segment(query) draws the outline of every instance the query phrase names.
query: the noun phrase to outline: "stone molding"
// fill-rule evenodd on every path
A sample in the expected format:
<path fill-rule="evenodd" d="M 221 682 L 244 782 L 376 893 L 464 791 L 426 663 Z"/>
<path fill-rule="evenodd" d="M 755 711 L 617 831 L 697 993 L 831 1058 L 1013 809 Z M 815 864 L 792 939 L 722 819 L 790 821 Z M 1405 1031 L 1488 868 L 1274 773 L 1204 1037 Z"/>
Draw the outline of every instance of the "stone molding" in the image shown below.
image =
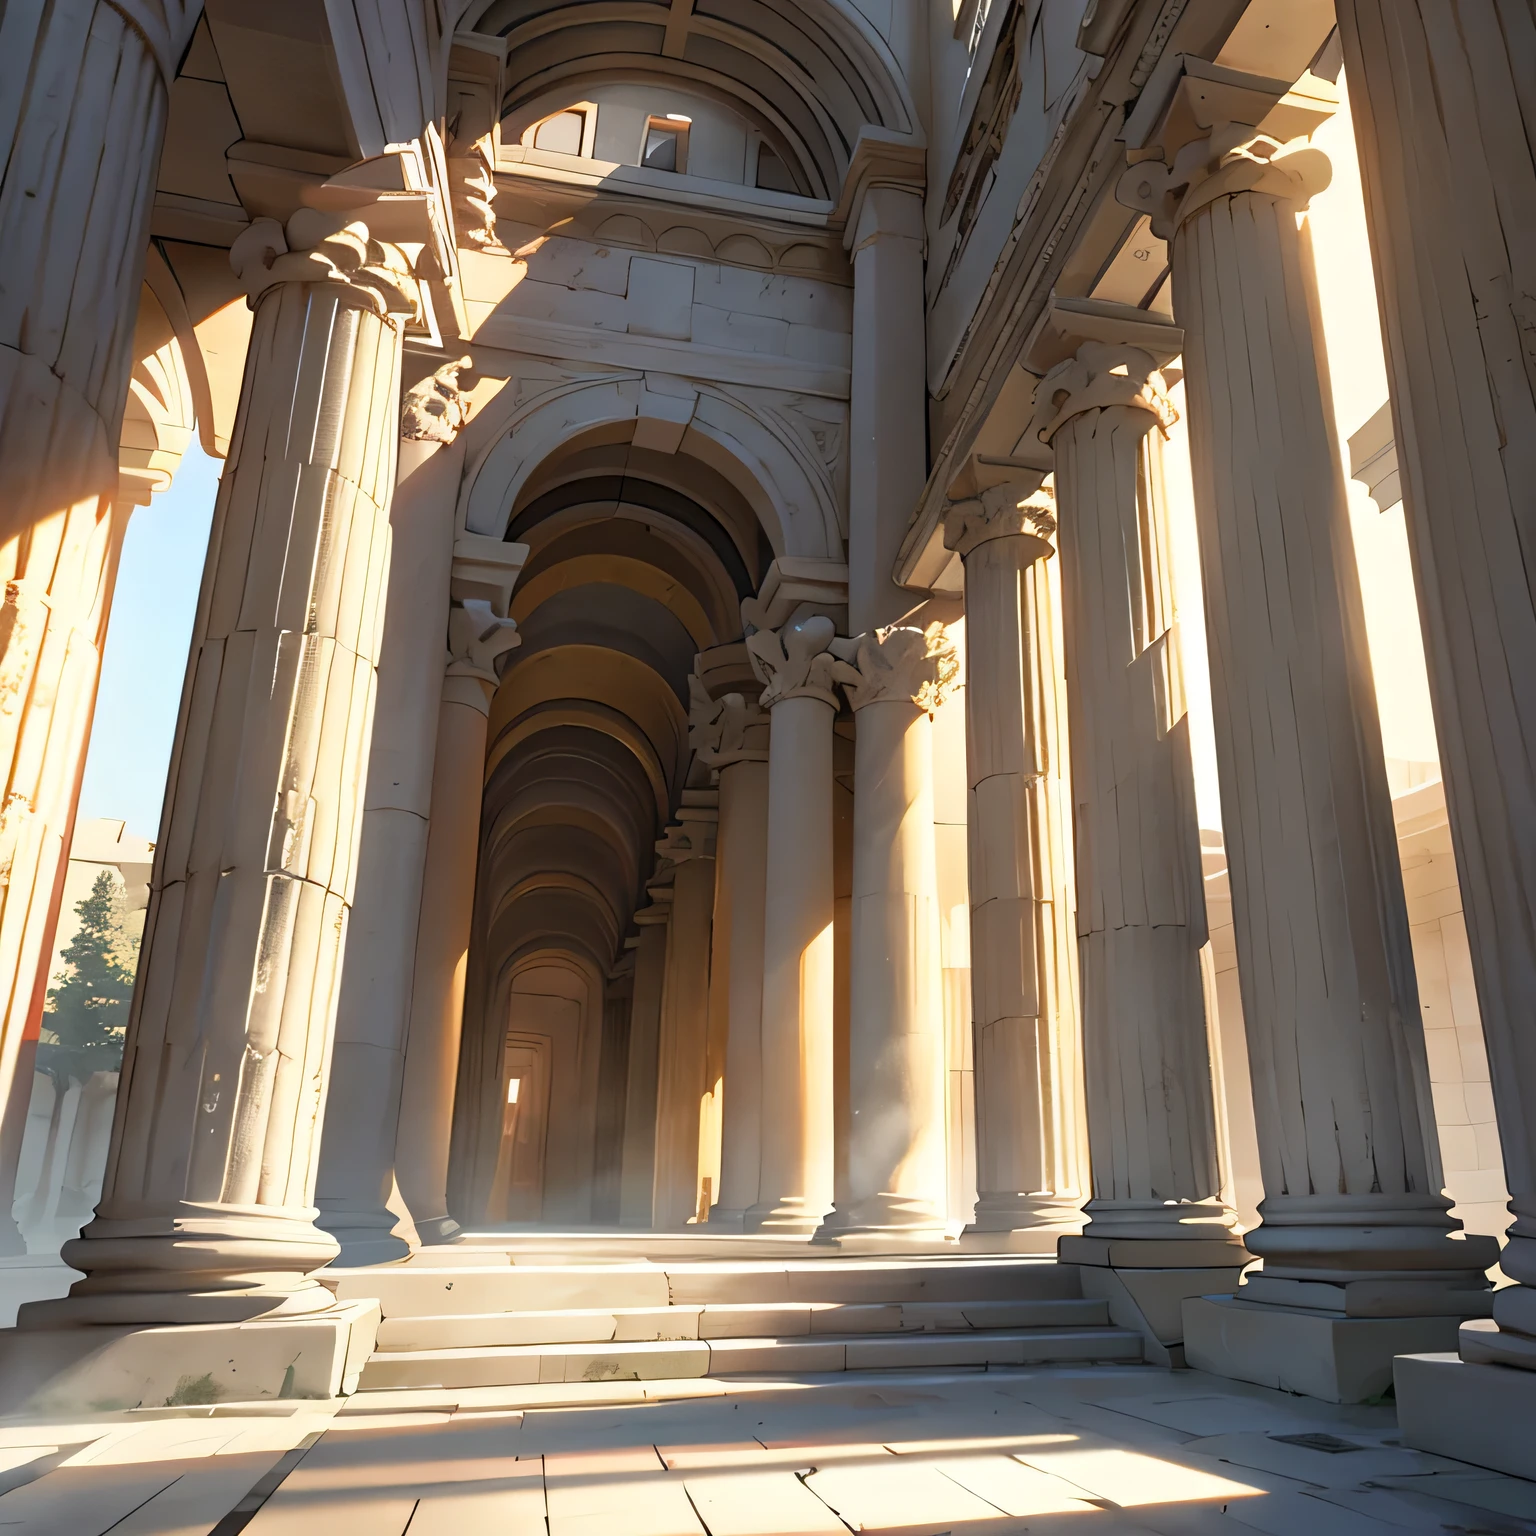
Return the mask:
<path fill-rule="evenodd" d="M 711 698 L 702 680 L 695 674 L 690 677 L 690 745 L 701 763 L 716 771 L 740 762 L 766 762 L 768 758 L 767 736 L 768 716 L 757 701 L 736 692 L 727 693 L 717 700 Z"/>
<path fill-rule="evenodd" d="M 1163 376 L 1148 353 L 1135 346 L 1090 340 L 1083 343 L 1076 355 L 1054 366 L 1037 387 L 1035 411 L 1027 432 L 1046 444 L 1069 419 L 1089 411 L 1119 406 L 1143 411 L 1147 416 L 1144 431 L 1156 426 L 1166 436 L 1179 416 L 1166 394 Z"/>
<path fill-rule="evenodd" d="M 812 613 L 784 624 L 779 630 L 758 630 L 748 637 L 746 642 L 755 673 L 765 686 L 759 702 L 767 710 L 791 698 L 813 698 L 837 709 L 835 666 L 839 665 L 830 651 L 836 632 L 832 619 Z"/>
<path fill-rule="evenodd" d="M 397 246 L 372 239 L 365 222 L 312 208 L 299 208 L 284 225 L 268 217 L 255 219 L 231 246 L 230 261 L 253 307 L 268 290 L 288 282 L 338 285 L 350 300 L 399 327 L 418 318 L 422 309 L 410 258 Z"/>
<path fill-rule="evenodd" d="M 697 811 L 682 820 L 667 827 L 664 835 L 655 845 L 655 851 L 659 859 L 667 861 L 674 867 L 698 859 L 714 859 L 716 855 L 718 824 L 718 815 L 713 819 L 704 819 Z"/>
<path fill-rule="evenodd" d="M 464 356 L 441 367 L 407 391 L 402 408 L 401 438 L 408 441 L 451 443 L 468 420 L 471 408 L 459 386 L 459 373 L 473 368 L 473 358 Z"/>
<path fill-rule="evenodd" d="M 1043 475 L 1014 481 L 982 490 L 977 497 L 951 501 L 944 520 L 944 545 L 964 558 L 985 542 L 1004 537 L 1027 537 L 1041 544 L 1036 558 L 1052 555 L 1057 527 L 1054 488 L 1043 483 Z"/>
<path fill-rule="evenodd" d="M 1303 208 L 1331 182 L 1331 162 L 1324 152 L 1302 141 L 1282 142 L 1246 124 L 1226 121 L 1180 147 L 1171 164 L 1148 159 L 1131 166 L 1121 177 L 1116 190 L 1117 201 L 1149 216 L 1153 234 L 1170 241 L 1185 222 L 1205 207 L 1223 197 L 1245 192 L 1265 193 Z"/>
<path fill-rule="evenodd" d="M 935 622 L 924 629 L 898 625 L 877 629 L 839 647 L 853 651 L 852 660 L 837 660 L 833 672 L 855 711 L 880 702 L 907 702 L 932 715 L 959 679 L 959 659 L 941 623 Z"/>

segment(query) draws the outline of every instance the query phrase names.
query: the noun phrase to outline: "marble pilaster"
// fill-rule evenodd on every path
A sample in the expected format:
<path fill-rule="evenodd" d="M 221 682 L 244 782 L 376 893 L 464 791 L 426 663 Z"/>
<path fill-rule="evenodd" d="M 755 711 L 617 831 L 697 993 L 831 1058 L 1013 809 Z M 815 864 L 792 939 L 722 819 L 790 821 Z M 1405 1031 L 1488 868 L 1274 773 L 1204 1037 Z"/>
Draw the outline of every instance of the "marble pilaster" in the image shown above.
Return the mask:
<path fill-rule="evenodd" d="M 819 614 L 790 619 L 779 631 L 756 631 L 746 642 L 765 688 L 760 701 L 770 715 L 761 1034 L 761 1130 L 758 1198 L 745 1215 L 746 1230 L 813 1233 L 831 1204 L 833 1173 L 833 1017 L 834 1013 L 833 726 L 837 703 L 833 679 L 834 621 Z"/>
<path fill-rule="evenodd" d="M 1176 318 L 1184 329 L 1191 451 L 1204 583 L 1223 816 L 1265 1198 L 1247 1244 L 1266 1264 L 1229 1307 L 1280 1306 L 1229 1325 L 1219 1302 L 1185 1303 L 1190 1362 L 1251 1380 L 1294 1349 L 1295 1313 L 1420 1317 L 1423 1347 L 1438 1347 L 1449 1316 L 1487 1311 L 1491 1241 L 1457 1240 L 1442 1182 L 1400 870 L 1304 220 L 1297 217 L 1330 173 L 1322 152 L 1296 140 L 1331 110 L 1320 86 L 1276 99 L 1273 83 L 1251 79 L 1247 106 L 1231 79 L 1223 82 L 1224 120 L 1211 121 L 1201 78 L 1185 76 L 1168 120 L 1183 129 L 1163 137 L 1164 163 L 1143 160 L 1124 173 L 1120 194 L 1170 240 Z M 1325 1365 L 1305 1389 L 1337 1397 L 1361 1389 L 1341 1365 Z"/>
<path fill-rule="evenodd" d="M 848 1204 L 837 1208 L 823 1225 L 817 1240 L 862 1246 L 932 1242 L 943 1238 L 946 1218 L 945 1056 L 936 864 L 933 825 L 932 712 L 957 675 L 958 661 L 939 623 L 926 629 L 892 626 L 839 645 L 853 660 L 839 660 L 833 674 L 845 689 L 856 718 L 850 1022 Z"/>
<path fill-rule="evenodd" d="M 1527 270 L 1536 241 L 1525 207 L 1536 189 L 1533 108 L 1526 85 L 1531 18 L 1484 7 L 1426 5 L 1420 0 L 1340 0 L 1338 11 L 1391 379 L 1393 415 L 1452 831 L 1512 1214 L 1500 1265 L 1514 1285 L 1495 1292 L 1492 1317 L 1462 1326 L 1461 1362 L 1419 1362 L 1397 1376 L 1406 1443 L 1536 1478 L 1529 1425 L 1536 1410 L 1536 1374 L 1515 1381 L 1502 1367 L 1536 1368 L 1536 1039 L 1529 1022 L 1536 993 L 1536 934 L 1527 918 L 1536 895 L 1536 781 L 1528 742 L 1536 723 L 1531 658 L 1536 657 L 1536 606 L 1530 586 L 1531 486 L 1536 479 L 1536 390 L 1530 366 Z M 1495 1389 L 1510 1412 L 1493 1410 Z"/>
<path fill-rule="evenodd" d="M 460 1230 L 448 1211 L 447 1179 L 477 865 L 490 703 L 509 655 L 519 642 L 515 624 L 507 615 L 512 588 L 528 554 L 527 546 L 460 537 L 454 567 L 455 602 L 448 614 L 448 657 L 438 717 L 419 922 L 417 926 L 395 1164 L 400 1193 L 423 1243 L 450 1241 Z"/>
<path fill-rule="evenodd" d="M 1060 1232 L 1077 1229 L 1080 1198 L 1076 1017 L 1069 957 L 1058 953 L 1047 767 L 1054 748 L 1046 729 L 1055 682 L 1047 673 L 1039 626 L 1052 618 L 1039 610 L 1036 564 L 1054 554 L 1054 502 L 1040 472 L 1024 474 L 952 501 L 946 517 L 945 541 L 964 561 L 966 589 L 966 685 L 972 1013 L 975 1073 L 978 1199 L 968 1239 L 991 1242 L 1008 1233 L 1007 1246 L 1053 1251 Z"/>

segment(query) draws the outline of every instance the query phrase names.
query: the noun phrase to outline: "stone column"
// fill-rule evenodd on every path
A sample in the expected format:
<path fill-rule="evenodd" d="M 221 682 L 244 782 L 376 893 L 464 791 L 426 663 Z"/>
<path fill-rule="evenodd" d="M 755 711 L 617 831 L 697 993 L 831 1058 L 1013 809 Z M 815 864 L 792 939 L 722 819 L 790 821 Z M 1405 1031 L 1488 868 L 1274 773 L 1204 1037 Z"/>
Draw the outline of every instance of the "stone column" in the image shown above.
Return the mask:
<path fill-rule="evenodd" d="M 457 390 L 457 375 L 470 361 L 463 358 L 431 375 L 407 395 L 402 421 L 398 481 L 390 513 L 392 543 L 373 737 L 358 865 L 358 894 L 350 922 L 316 1192 L 319 1224 L 341 1243 L 340 1265 L 366 1265 L 405 1259 L 415 1245 L 394 1231 L 398 1215 L 387 1207 L 395 1188 L 395 1154 L 416 942 L 426 856 L 436 731 L 443 685 L 442 646 L 449 619 L 454 507 L 463 453 L 449 450 L 468 414 Z"/>
<path fill-rule="evenodd" d="M 21 1319 L 29 1329 L 88 1323 L 224 1323 L 325 1312 L 333 1299 L 309 1274 L 336 1254 L 335 1241 L 315 1228 L 312 1198 L 336 994 L 354 879 L 389 549 L 388 510 L 395 477 L 401 327 L 417 304 L 405 257 L 341 216 L 301 209 L 286 226 L 259 219 L 235 242 L 230 259 L 251 290 L 256 313 L 237 431 L 220 489 L 159 845 L 103 1200 L 66 1260 L 86 1274 L 66 1300 L 40 1304 Z"/>
<path fill-rule="evenodd" d="M 927 474 L 924 260 L 925 229 L 921 186 L 879 185 L 860 189 L 848 224 L 854 279 L 850 404 L 849 509 L 849 624 L 855 634 L 894 622 L 913 607 L 913 594 L 895 586 L 892 573 L 913 506 L 921 495 Z"/>
<path fill-rule="evenodd" d="M 968 1239 L 1052 1253 L 1061 1232 L 1077 1229 L 1081 1188 L 1077 1156 L 1074 1009 L 1069 973 L 1057 967 L 1045 777 L 1052 750 L 1044 729 L 1052 680 L 1042 673 L 1033 567 L 1054 553 L 1052 499 L 1040 473 L 1028 474 L 953 502 L 946 518 L 945 543 L 961 555 L 965 568 L 967 754 L 970 800 L 968 827 L 978 1198 Z"/>
<path fill-rule="evenodd" d="M 667 942 L 672 892 L 670 887 L 652 888 L 652 904 L 637 913 L 634 920 L 639 928 L 630 1024 L 630 1042 L 619 1221 L 625 1227 L 648 1228 L 652 1227 L 657 1111 L 658 1054 Z"/>
<path fill-rule="evenodd" d="M 718 1191 L 708 1222 L 732 1230 L 741 1230 L 746 1210 L 757 1202 L 760 1163 L 763 964 L 769 788 L 768 717 L 756 702 L 734 692 L 712 701 L 695 677 L 693 719 L 696 753 L 717 772 L 719 780 L 719 825 L 711 999 L 723 984 L 727 1017 Z"/>
<path fill-rule="evenodd" d="M 437 729 L 419 922 L 415 936 L 414 964 L 395 1161 L 399 1190 L 423 1244 L 449 1242 L 460 1229 L 447 1210 L 447 1175 L 479 846 L 489 710 L 506 658 L 519 642 L 514 622 L 506 616 L 513 582 L 527 554 L 527 545 L 501 545 L 507 556 L 497 596 L 471 596 L 450 609 L 448 635 L 449 661 L 443 683 Z M 477 561 L 468 578 L 481 574 Z"/>
<path fill-rule="evenodd" d="M 813 1234 L 831 1205 L 833 1170 L 833 1040 L 834 1014 L 832 753 L 836 697 L 832 678 L 834 621 L 818 614 L 793 619 L 778 631 L 756 631 L 746 642 L 765 686 L 760 702 L 770 713 L 761 1039 L 761 1155 L 757 1202 L 745 1213 L 745 1230 Z"/>
<path fill-rule="evenodd" d="M 823 1240 L 873 1246 L 943 1240 L 946 1219 L 945 1054 L 933 818 L 931 712 L 954 679 L 959 666 L 939 624 L 926 629 L 891 627 L 846 643 L 855 660 L 839 662 L 834 675 L 844 685 L 856 717 L 851 960 L 849 1202 L 832 1213 L 820 1235 Z"/>
<path fill-rule="evenodd" d="M 87 2 L 67 7 L 8 7 L 0 18 L 0 115 L 8 125 L 6 161 L 0 169 L 0 250 L 6 251 L 6 288 L 0 303 L 0 601 L 0 799 L 0 1105 L 9 1097 L 27 1022 L 50 982 L 38 974 L 50 954 L 76 790 L 85 754 L 116 557 L 130 508 L 119 501 L 119 444 L 170 83 L 201 8 L 200 3 Z"/>
<path fill-rule="evenodd" d="M 1462 1369 L 1448 1362 L 1398 1365 L 1398 1402 L 1407 1442 L 1536 1478 L 1531 1432 L 1536 1375 L 1515 1381 L 1486 1363 L 1536 1367 L 1536 1036 L 1530 1024 L 1536 982 L 1536 781 L 1529 742 L 1536 733 L 1536 605 L 1530 585 L 1531 487 L 1536 481 L 1536 392 L 1530 364 L 1529 270 L 1536 232 L 1524 211 L 1536 188 L 1526 46 L 1532 32 L 1528 9 L 1423 4 L 1421 0 L 1341 0 L 1338 9 L 1391 375 L 1394 418 L 1454 843 L 1514 1224 L 1499 1263 L 1514 1285 L 1495 1292 L 1492 1321 L 1468 1322 L 1461 1331 Z"/>
<path fill-rule="evenodd" d="M 1456 1240 L 1442 1183 L 1404 899 L 1307 240 L 1297 216 L 1330 172 L 1325 156 L 1237 122 L 1209 122 L 1205 82 L 1186 76 L 1171 115 L 1195 136 L 1163 144 L 1172 164 L 1137 163 L 1124 175 L 1121 198 L 1154 214 L 1154 231 L 1171 240 L 1176 317 L 1184 329 L 1190 436 L 1203 572 L 1224 824 L 1265 1197 L 1247 1246 L 1266 1261 L 1239 1301 L 1186 1303 L 1186 1342 L 1191 1364 L 1337 1398 L 1375 1395 L 1391 1379 L 1388 1359 L 1362 1369 L 1365 1338 L 1385 1335 L 1344 1321 L 1397 1317 L 1392 1349 L 1448 1347 L 1456 1314 L 1488 1309 L 1485 1270 L 1497 1253 L 1491 1240 Z M 1251 121 L 1287 136 L 1310 130 L 1330 109 L 1313 98 L 1276 98 L 1266 81 L 1251 81 Z M 1245 104 L 1225 71 L 1222 100 L 1229 115 Z M 1362 1337 L 1352 1357 L 1333 1353 L 1352 1332 Z"/>
<path fill-rule="evenodd" d="M 657 1229 L 682 1227 L 699 1214 L 702 1117 L 707 1089 L 706 1072 L 712 918 L 715 902 L 717 812 L 706 814 L 684 806 L 679 820 L 656 846 L 657 855 L 673 866 L 673 903 L 668 933 L 658 1054 L 653 1217 Z"/>

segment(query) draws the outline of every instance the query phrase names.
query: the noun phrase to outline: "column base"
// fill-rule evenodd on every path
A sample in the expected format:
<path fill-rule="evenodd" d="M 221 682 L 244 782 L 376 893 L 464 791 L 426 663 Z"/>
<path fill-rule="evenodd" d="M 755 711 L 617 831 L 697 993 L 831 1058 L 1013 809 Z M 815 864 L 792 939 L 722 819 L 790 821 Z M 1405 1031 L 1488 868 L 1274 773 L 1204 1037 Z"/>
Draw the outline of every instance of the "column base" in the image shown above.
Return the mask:
<path fill-rule="evenodd" d="M 400 1221 L 392 1211 L 328 1211 L 322 1209 L 315 1224 L 336 1239 L 340 1246 L 340 1253 L 332 1262 L 332 1266 L 350 1268 L 381 1266 L 403 1262 L 418 1250 L 416 1246 L 395 1231 Z"/>
<path fill-rule="evenodd" d="M 808 1203 L 798 1198 L 790 1198 L 774 1204 L 761 1203 L 748 1208 L 743 1214 L 741 1231 L 749 1233 L 762 1232 L 772 1235 L 795 1236 L 809 1236 L 818 1231 L 824 1221 L 825 1205 L 818 1203 Z"/>
<path fill-rule="evenodd" d="M 1218 1375 L 1342 1404 L 1365 1402 L 1380 1397 L 1393 1382 L 1394 1356 L 1444 1352 L 1455 1349 L 1459 1321 L 1453 1317 L 1348 1317 L 1338 1312 L 1311 1311 L 1243 1300 L 1232 1295 L 1208 1295 L 1183 1302 L 1184 1348 L 1188 1366 Z"/>
<path fill-rule="evenodd" d="M 1393 1362 L 1397 1413 L 1404 1446 L 1536 1481 L 1536 1370 L 1476 1361 L 1450 1353 L 1401 1354 Z M 1469 1324 L 1463 1331 L 1463 1352 L 1467 1349 L 1466 1334 L 1477 1326 Z"/>
<path fill-rule="evenodd" d="M 455 1219 L 445 1214 L 441 1216 L 415 1220 L 415 1225 L 418 1236 L 423 1246 L 437 1246 L 451 1243 L 460 1239 L 463 1229 Z"/>
<path fill-rule="evenodd" d="M 1106 1301 L 1112 1324 L 1141 1333 L 1147 1362 L 1174 1369 L 1185 1367 L 1183 1303 L 1187 1300 L 1236 1287 L 1250 1256 L 1235 1237 L 1224 1240 L 1197 1238 L 1173 1239 L 1095 1238 L 1084 1235 L 1062 1237 L 1057 1249 L 1058 1262 L 1078 1266 L 1083 1296 Z"/>
<path fill-rule="evenodd" d="M 707 1225 L 712 1228 L 735 1233 L 747 1231 L 745 1223 L 747 1212 L 742 1209 L 729 1209 L 716 1205 L 709 1212 Z"/>
<path fill-rule="evenodd" d="M 330 1311 L 303 1317 L 266 1319 L 241 1323 L 153 1327 L 14 1328 L 0 1331 L 0 1414 L 60 1414 L 282 1399 L 323 1400 L 351 1394 L 374 1345 L 381 1310 L 375 1300 L 337 1304 Z"/>
<path fill-rule="evenodd" d="M 1054 1253 L 1057 1241 L 1064 1235 L 1074 1234 L 1081 1230 L 1083 1219 L 1080 1201 L 1066 1198 L 1008 1193 L 984 1193 L 979 1196 L 971 1221 L 964 1229 L 959 1240 L 962 1250 L 978 1252 Z"/>
<path fill-rule="evenodd" d="M 815 1244 L 833 1245 L 851 1251 L 876 1253 L 890 1251 L 933 1250 L 948 1244 L 948 1229 L 944 1212 L 932 1203 L 893 1195 L 878 1195 L 853 1204 L 845 1210 L 834 1208 L 821 1223 L 812 1239 Z"/>

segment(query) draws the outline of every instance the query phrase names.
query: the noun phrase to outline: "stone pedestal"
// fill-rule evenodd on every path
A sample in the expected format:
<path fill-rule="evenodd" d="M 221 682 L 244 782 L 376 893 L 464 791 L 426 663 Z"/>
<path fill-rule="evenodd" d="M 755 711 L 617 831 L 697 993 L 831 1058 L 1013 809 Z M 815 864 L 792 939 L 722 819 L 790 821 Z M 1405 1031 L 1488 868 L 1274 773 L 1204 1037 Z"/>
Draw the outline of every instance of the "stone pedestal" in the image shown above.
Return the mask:
<path fill-rule="evenodd" d="M 757 1201 L 746 1212 L 745 1229 L 790 1234 L 813 1233 L 831 1205 L 833 1187 L 833 1016 L 834 1012 L 833 727 L 836 704 L 829 647 L 836 632 L 831 618 L 814 615 L 791 621 L 779 631 L 756 631 L 747 642 L 766 687 L 760 702 L 770 711 L 770 736 L 761 1039 L 761 1151 Z"/>
<path fill-rule="evenodd" d="M 391 556 L 373 737 L 359 856 L 358 896 L 349 927 L 316 1192 L 318 1223 L 341 1243 L 340 1264 L 349 1267 L 402 1260 L 413 1250 L 412 1233 L 397 1234 L 397 1214 L 387 1207 L 395 1189 L 395 1154 L 415 954 L 426 854 L 436 732 L 428 727 L 438 716 L 442 690 L 442 646 L 448 623 L 454 503 L 463 456 L 452 445 L 465 414 L 454 387 L 460 364 L 454 364 L 426 380 L 407 400 L 399 458 L 399 478 L 390 513 Z M 452 413 L 426 414 L 425 402 L 453 405 Z"/>
<path fill-rule="evenodd" d="M 302 1317 L 330 1311 L 332 1295 L 309 1276 L 336 1254 L 336 1242 L 314 1226 L 311 1206 L 336 995 L 354 879 L 389 546 L 388 511 L 395 478 L 401 325 L 416 303 L 405 257 L 340 217 L 303 209 L 286 226 L 259 219 L 236 241 L 230 259 L 249 286 L 257 310 L 237 438 L 222 480 L 155 869 L 103 1197 L 96 1217 L 66 1249 L 65 1261 L 85 1273 L 68 1298 L 22 1309 L 21 1331 L 95 1325 L 238 1324 L 262 1317 Z M 197 1378 L 227 1356 L 224 1332 L 182 1336 L 181 1371 Z"/>
<path fill-rule="evenodd" d="M 680 820 L 656 846 L 658 855 L 673 865 L 673 903 L 668 933 L 658 1053 L 653 1213 L 653 1226 L 663 1230 L 680 1227 L 700 1217 L 702 1114 L 705 1106 L 712 914 L 715 904 L 717 810 L 703 812 L 684 803 Z M 685 791 L 685 800 L 702 794 L 698 791 Z"/>
<path fill-rule="evenodd" d="M 694 747 L 719 775 L 719 820 L 711 1004 L 723 988 L 726 1017 L 723 1100 L 720 1115 L 720 1174 L 709 1224 L 741 1231 L 746 1210 L 758 1201 L 761 1119 L 763 958 L 769 801 L 768 718 L 755 702 L 732 692 L 716 702 L 701 693 L 695 700 L 695 729 L 707 733 Z"/>
<path fill-rule="evenodd" d="M 846 644 L 854 663 L 839 662 L 836 673 L 856 714 L 850 1025 L 848 1200 L 831 1214 L 817 1238 L 859 1248 L 942 1241 L 946 1216 L 944 1037 L 933 819 L 931 713 L 959 670 L 953 651 L 937 624 L 926 630 L 896 627 L 877 631 Z"/>
<path fill-rule="evenodd" d="M 1280 147 L 1330 110 L 1314 96 L 1276 98 L 1273 81 L 1223 79 L 1224 122 L 1210 122 L 1207 81 L 1188 75 L 1178 87 L 1161 148 L 1168 163 L 1140 162 L 1124 174 L 1121 198 L 1152 213 L 1155 231 L 1170 239 L 1176 316 L 1183 327 L 1195 496 L 1203 568 L 1223 815 L 1265 1199 L 1246 1246 L 1265 1260 L 1264 1274 L 1241 1288 L 1245 1301 L 1274 1303 L 1274 1313 L 1250 1312 L 1219 1368 L 1235 1376 L 1268 1375 L 1269 1338 L 1290 1339 L 1297 1299 L 1338 1320 L 1358 1309 L 1330 1304 L 1360 1282 L 1385 1316 L 1432 1287 L 1444 1297 L 1478 1296 L 1497 1246 L 1488 1239 L 1457 1240 L 1442 1183 L 1402 884 L 1327 379 L 1319 340 L 1309 242 L 1297 216 L 1329 173 L 1325 157 L 1311 148 Z"/>
<path fill-rule="evenodd" d="M 1029 435 L 1053 448 L 1064 574 L 1083 1034 L 1093 1192 L 1082 1237 L 1063 1240 L 1061 1257 L 1094 1267 L 1092 1285 L 1115 1296 L 1123 1322 L 1132 1310 L 1158 1349 L 1176 1351 L 1182 1337 L 1179 1300 L 1235 1283 L 1249 1257 L 1232 1233 L 1234 1216 L 1218 1199 L 1221 1185 L 1200 951 L 1207 938 L 1200 847 L 1160 462 L 1160 434 L 1175 420 L 1158 371 L 1178 354 L 1183 338 L 1176 327 L 1122 306 L 1070 300 L 1054 303 L 1035 345 L 1036 358 L 1071 352 L 1043 376 Z"/>
<path fill-rule="evenodd" d="M 6 60 L 7 159 L 0 169 L 0 248 L 9 253 L 0 328 L 0 693 L 7 702 L 0 728 L 0 771 L 6 790 L 0 817 L 0 998 L 0 1105 L 8 1099 L 29 1020 L 41 1014 L 51 977 L 40 974 L 51 952 L 118 553 L 131 506 L 119 501 L 119 441 L 131 369 L 152 202 L 166 120 L 169 85 L 202 6 L 169 0 L 146 29 L 105 0 L 67 8 L 9 8 L 0 20 L 0 56 Z"/>
<path fill-rule="evenodd" d="M 1531 487 L 1536 481 L 1536 390 L 1530 365 L 1529 268 L 1536 232 L 1524 210 L 1536 189 L 1533 107 L 1527 86 L 1530 19 L 1484 7 L 1447 7 L 1414 0 L 1341 0 L 1338 10 L 1391 378 L 1395 431 L 1450 818 L 1513 1221 L 1499 1264 L 1515 1285 L 1496 1292 L 1492 1324 L 1468 1324 L 1461 1336 L 1462 1367 L 1446 1361 L 1399 1362 L 1398 1387 L 1405 1442 L 1532 1477 L 1536 1472 L 1536 1174 L 1536 933 L 1529 916 L 1536 899 L 1536 777 L 1532 771 L 1536 606 L 1530 582 Z"/>
<path fill-rule="evenodd" d="M 1058 952 L 1052 814 L 1047 781 L 1053 743 L 1046 738 L 1056 685 L 1039 628 L 1053 617 L 1041 608 L 1037 563 L 1053 555 L 1051 495 L 1041 488 L 1043 473 L 1026 473 L 953 500 L 946 521 L 946 544 L 962 555 L 966 576 L 966 681 L 972 1016 L 974 1029 L 978 1199 L 965 1243 L 1021 1251 L 1053 1252 L 1058 1236 L 1080 1225 L 1078 1058 L 1070 957 Z"/>

